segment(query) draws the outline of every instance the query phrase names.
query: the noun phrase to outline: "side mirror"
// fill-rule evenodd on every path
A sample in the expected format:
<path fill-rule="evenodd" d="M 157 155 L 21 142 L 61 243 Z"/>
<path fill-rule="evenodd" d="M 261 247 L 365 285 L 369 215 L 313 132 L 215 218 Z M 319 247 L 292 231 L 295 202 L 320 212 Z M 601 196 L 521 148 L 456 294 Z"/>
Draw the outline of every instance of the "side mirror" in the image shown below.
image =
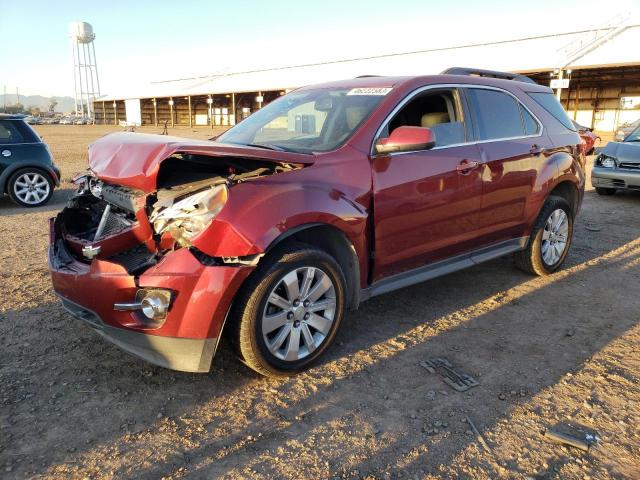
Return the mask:
<path fill-rule="evenodd" d="M 377 154 L 383 154 L 397 152 L 402 152 L 420 150 L 426 150 L 432 148 L 435 144 L 435 136 L 431 129 L 422 127 L 406 126 L 401 126 L 392 131 L 391 135 L 387 138 L 382 138 L 377 141 L 375 147 Z"/>

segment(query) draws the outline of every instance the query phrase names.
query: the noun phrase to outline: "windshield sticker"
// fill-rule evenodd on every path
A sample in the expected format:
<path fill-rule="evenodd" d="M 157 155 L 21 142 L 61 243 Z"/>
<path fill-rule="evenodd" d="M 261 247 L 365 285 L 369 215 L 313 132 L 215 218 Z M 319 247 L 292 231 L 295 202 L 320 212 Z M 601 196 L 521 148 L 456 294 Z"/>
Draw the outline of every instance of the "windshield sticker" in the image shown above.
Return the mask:
<path fill-rule="evenodd" d="M 379 96 L 383 96 L 388 94 L 392 89 L 392 87 L 363 87 L 359 88 L 354 88 L 349 91 L 346 95 L 360 95 Z"/>

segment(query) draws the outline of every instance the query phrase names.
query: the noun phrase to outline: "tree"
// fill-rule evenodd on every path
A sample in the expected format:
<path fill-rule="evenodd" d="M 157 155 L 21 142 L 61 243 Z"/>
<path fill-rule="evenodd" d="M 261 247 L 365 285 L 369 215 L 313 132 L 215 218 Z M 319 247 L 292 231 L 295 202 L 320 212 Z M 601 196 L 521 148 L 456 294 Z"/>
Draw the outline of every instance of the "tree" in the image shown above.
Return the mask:
<path fill-rule="evenodd" d="M 54 113 L 55 111 L 55 107 L 56 107 L 58 103 L 57 100 L 53 97 L 52 96 L 49 100 L 48 110 L 50 113 Z"/>

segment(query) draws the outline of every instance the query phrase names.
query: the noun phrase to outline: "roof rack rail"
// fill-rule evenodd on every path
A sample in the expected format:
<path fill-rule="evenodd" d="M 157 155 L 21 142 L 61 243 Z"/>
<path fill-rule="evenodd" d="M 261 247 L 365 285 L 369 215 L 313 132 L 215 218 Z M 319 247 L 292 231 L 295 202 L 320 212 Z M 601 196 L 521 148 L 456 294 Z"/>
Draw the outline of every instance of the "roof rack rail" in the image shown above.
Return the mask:
<path fill-rule="evenodd" d="M 362 75 L 355 77 L 356 79 L 363 78 L 379 77 L 381 75 Z"/>
<path fill-rule="evenodd" d="M 443 71 L 442 74 L 461 75 L 485 77 L 503 79 L 523 82 L 537 84 L 534 80 L 524 75 L 514 73 L 498 71 L 459 67 L 452 67 Z"/>

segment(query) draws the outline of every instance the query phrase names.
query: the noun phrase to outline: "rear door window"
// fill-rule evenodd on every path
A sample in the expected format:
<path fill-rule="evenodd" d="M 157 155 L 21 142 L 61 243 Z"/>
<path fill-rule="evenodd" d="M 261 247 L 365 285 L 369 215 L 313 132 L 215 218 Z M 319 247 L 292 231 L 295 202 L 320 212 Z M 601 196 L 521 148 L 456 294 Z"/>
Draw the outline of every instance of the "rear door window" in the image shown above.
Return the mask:
<path fill-rule="evenodd" d="M 526 110 L 521 107 L 518 101 L 506 93 L 497 90 L 474 88 L 468 88 L 467 94 L 474 121 L 474 127 L 477 140 L 494 140 L 519 137 L 536 133 L 538 126 L 534 118 L 527 119 L 524 113 L 531 116 Z"/>
<path fill-rule="evenodd" d="M 520 106 L 521 113 L 524 124 L 525 132 L 526 135 L 534 135 L 540 132 L 540 126 L 528 110 L 521 105 Z"/>

